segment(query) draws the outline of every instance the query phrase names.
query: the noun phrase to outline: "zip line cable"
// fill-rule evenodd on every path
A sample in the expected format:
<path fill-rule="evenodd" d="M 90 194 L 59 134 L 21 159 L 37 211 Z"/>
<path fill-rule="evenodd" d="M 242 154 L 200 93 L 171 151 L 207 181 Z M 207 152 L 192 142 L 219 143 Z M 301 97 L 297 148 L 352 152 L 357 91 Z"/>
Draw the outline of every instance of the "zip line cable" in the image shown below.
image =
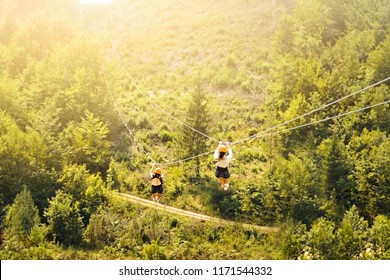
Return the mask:
<path fill-rule="evenodd" d="M 108 82 L 107 76 L 105 71 L 102 66 L 103 72 L 103 74 L 105 81 L 106 86 L 112 101 L 115 109 L 117 112 L 122 122 L 135 142 L 147 157 L 153 162 L 155 162 L 155 161 L 151 156 L 144 148 L 139 142 L 136 138 L 134 134 L 129 127 L 127 123 L 124 119 L 124 117 L 116 102 L 116 101 L 112 93 L 110 86 Z"/>
<path fill-rule="evenodd" d="M 358 94 L 369 89 L 379 85 L 389 80 L 390 80 L 390 77 L 387 78 L 380 81 L 370 85 L 357 91 L 343 97 L 326 104 L 323 105 L 317 108 L 302 115 L 296 117 L 290 120 L 284 122 L 280 124 L 276 125 L 261 132 L 243 139 L 232 142 L 232 144 L 236 144 L 242 142 L 250 140 L 253 138 L 258 138 L 258 136 L 265 133 L 273 130 L 290 123 L 299 119 L 307 116 L 324 109 L 330 106 L 340 102 L 348 98 Z"/>
<path fill-rule="evenodd" d="M 257 138 L 270 136 L 294 130 L 312 125 L 324 122 L 338 118 L 347 116 L 356 113 L 366 110 L 383 105 L 388 104 L 390 103 L 390 100 L 386 100 L 388 101 L 385 101 L 354 110 L 340 114 L 335 116 L 327 117 L 323 119 L 304 124 L 289 128 L 270 133 L 258 135 L 257 137 L 252 137 L 250 140 L 256 139 Z"/>
<path fill-rule="evenodd" d="M 205 137 L 210 139 L 217 143 L 220 141 L 216 139 L 194 128 L 188 125 L 170 114 L 164 109 L 152 100 L 152 98 L 150 98 L 151 100 L 150 102 L 155 106 L 157 107 L 164 113 L 173 119 L 190 129 Z"/>
<path fill-rule="evenodd" d="M 186 158 L 175 161 L 174 161 L 168 162 L 170 161 L 163 163 L 167 166 L 174 165 L 187 161 L 194 159 L 214 153 L 214 149 L 213 151 L 211 151 L 200 154 Z"/>
<path fill-rule="evenodd" d="M 316 124 L 343 117 L 356 113 L 373 108 L 390 103 L 390 100 L 388 100 L 361 108 L 357 109 L 337 115 L 329 117 L 319 120 L 304 124 L 289 128 L 281 130 L 280 130 L 266 134 L 257 135 L 256 137 L 252 137 L 248 140 L 253 140 L 258 138 L 262 138 L 279 134 L 287 132 L 301 128 Z M 167 163 L 166 165 L 171 165 L 193 159 L 213 153 L 215 151 L 211 151 L 209 152 L 203 153 L 189 158 L 172 162 Z"/>

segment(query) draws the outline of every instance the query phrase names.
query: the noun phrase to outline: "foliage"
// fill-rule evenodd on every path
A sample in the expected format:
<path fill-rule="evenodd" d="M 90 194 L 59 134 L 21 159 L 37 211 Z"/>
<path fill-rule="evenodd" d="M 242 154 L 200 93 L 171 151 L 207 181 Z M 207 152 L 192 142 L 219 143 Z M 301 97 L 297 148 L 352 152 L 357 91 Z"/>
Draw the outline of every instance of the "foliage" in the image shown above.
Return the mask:
<path fill-rule="evenodd" d="M 109 143 L 106 139 L 108 131 L 108 127 L 91 113 L 87 111 L 84 118 L 80 124 L 69 123 L 60 136 L 62 140 L 62 148 L 61 148 L 63 155 L 67 163 L 71 163 L 86 164 L 87 168 L 92 172 L 104 172 L 108 166 L 109 158 Z"/>
<path fill-rule="evenodd" d="M 351 259 L 356 258 L 363 249 L 367 238 L 368 228 L 368 223 L 361 217 L 360 217 L 356 206 L 353 206 L 350 210 L 346 212 L 341 222 L 337 232 L 338 244 L 339 242 L 338 250 L 338 254 L 341 259 Z"/>
<path fill-rule="evenodd" d="M 87 224 L 90 217 L 99 207 L 104 206 L 108 199 L 109 194 L 106 185 L 100 175 L 101 174 L 90 174 L 85 165 L 75 165 L 64 166 L 63 174 L 59 181 L 63 186 L 63 191 L 71 196 L 73 202 L 77 202 L 84 224 Z"/>
<path fill-rule="evenodd" d="M 28 186 L 32 196 L 35 200 L 41 212 L 47 203 L 46 201 L 54 192 L 57 173 L 52 168 L 53 159 L 43 139 L 37 131 L 31 130 L 24 131 L 18 127 L 14 120 L 4 113 L 0 113 L 1 124 L 0 127 L 1 134 L 0 135 L 1 142 L 0 155 L 1 159 L 0 164 L 0 188 L 6 203 L 10 203 L 15 198 L 16 194 L 20 192 L 24 186 Z"/>
<path fill-rule="evenodd" d="M 15 197 L 14 201 L 7 211 L 6 218 L 6 224 L 9 235 L 21 240 L 26 239 L 34 227 L 39 225 L 40 221 L 39 213 L 37 208 L 34 202 L 28 189 L 26 187 Z"/>
<path fill-rule="evenodd" d="M 49 207 L 46 209 L 44 214 L 48 221 L 48 230 L 49 238 L 63 245 L 68 246 L 73 244 L 77 245 L 80 244 L 82 240 L 83 226 L 82 220 L 79 211 L 78 202 L 73 202 L 71 195 L 60 190 L 56 192 L 56 196 L 49 201 Z"/>
<path fill-rule="evenodd" d="M 186 126 L 183 131 L 183 146 L 184 146 L 188 156 L 192 156 L 197 155 L 201 153 L 206 150 L 207 145 L 204 137 L 198 133 L 196 131 L 198 131 L 206 135 L 208 134 L 209 119 L 209 115 L 207 107 L 207 93 L 202 89 L 199 84 L 191 94 L 191 101 L 188 108 L 187 115 L 186 124 L 196 130 L 195 131 Z M 196 176 L 199 177 L 200 175 L 200 164 L 199 159 L 196 159 L 197 164 L 196 171 Z"/>

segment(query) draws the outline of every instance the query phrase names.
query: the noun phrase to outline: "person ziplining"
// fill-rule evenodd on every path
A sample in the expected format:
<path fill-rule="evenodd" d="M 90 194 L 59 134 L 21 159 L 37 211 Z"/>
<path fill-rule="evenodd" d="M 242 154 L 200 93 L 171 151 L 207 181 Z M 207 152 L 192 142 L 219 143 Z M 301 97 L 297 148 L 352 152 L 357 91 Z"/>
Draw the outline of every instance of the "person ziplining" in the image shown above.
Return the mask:
<path fill-rule="evenodd" d="M 150 170 L 150 178 L 152 182 L 151 190 L 151 194 L 152 200 L 157 201 L 155 202 L 159 201 L 163 192 L 163 182 L 164 172 L 163 168 L 159 165 L 153 164 Z"/>
<path fill-rule="evenodd" d="M 215 177 L 217 177 L 220 183 L 224 190 L 227 190 L 229 187 L 229 183 L 228 179 L 230 175 L 228 168 L 230 161 L 231 160 L 233 156 L 233 152 L 229 143 L 228 141 L 225 145 L 223 142 L 219 142 L 219 144 L 216 149 L 214 153 L 214 158 L 213 162 L 214 162 L 216 166 L 215 173 Z"/>

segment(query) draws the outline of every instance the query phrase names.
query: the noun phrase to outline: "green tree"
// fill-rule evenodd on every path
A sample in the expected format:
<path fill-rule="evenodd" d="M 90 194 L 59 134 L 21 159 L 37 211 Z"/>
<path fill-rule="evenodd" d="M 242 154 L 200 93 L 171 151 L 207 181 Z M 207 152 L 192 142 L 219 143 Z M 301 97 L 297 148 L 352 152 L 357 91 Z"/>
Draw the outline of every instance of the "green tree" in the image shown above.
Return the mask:
<path fill-rule="evenodd" d="M 85 196 L 87 211 L 90 214 L 94 213 L 99 207 L 103 207 L 108 203 L 109 193 L 105 183 L 104 182 L 99 174 L 92 174 L 87 178 L 86 182 L 87 184 L 87 188 L 85 192 Z"/>
<path fill-rule="evenodd" d="M 7 211 L 6 218 L 6 224 L 8 231 L 9 237 L 15 236 L 18 240 L 23 240 L 27 237 L 34 226 L 38 226 L 40 221 L 38 209 L 35 204 L 27 187 L 24 187 L 20 193 L 15 197 L 14 201 Z"/>
<path fill-rule="evenodd" d="M 388 15 L 390 14 L 390 3 L 385 0 L 354 0 L 352 1 L 345 1 L 347 4 L 346 17 L 346 23 L 349 32 L 368 30 L 374 34 L 376 38 L 377 42 L 381 42 L 386 34 L 387 27 L 389 26 L 390 20 Z"/>
<path fill-rule="evenodd" d="M 373 246 L 375 258 L 383 258 L 381 257 L 390 258 L 390 219 L 383 215 L 378 215 L 374 220 L 374 222 L 370 230 L 370 241 Z"/>
<path fill-rule="evenodd" d="M 336 234 L 337 242 L 337 248 L 336 257 L 339 259 L 350 260 L 359 258 L 360 253 L 363 251 L 368 240 L 368 222 L 364 220 L 364 218 L 359 215 L 358 209 L 356 206 L 352 206 L 350 210 L 345 213 L 343 219 L 340 224 Z"/>
<path fill-rule="evenodd" d="M 348 162 L 345 152 L 346 147 L 343 145 L 337 137 L 333 136 L 332 138 L 322 141 L 317 149 L 317 153 L 319 156 L 319 173 L 321 173 L 321 179 L 323 183 L 323 189 L 326 193 L 328 202 L 326 208 L 327 214 L 331 216 L 336 220 L 340 218 L 344 212 L 352 206 L 353 202 L 352 198 L 355 190 L 355 187 L 349 176 L 352 168 Z"/>
<path fill-rule="evenodd" d="M 93 173 L 99 172 L 105 174 L 109 164 L 110 147 L 110 143 L 106 140 L 109 129 L 105 123 L 88 111 L 86 111 L 85 116 L 80 123 L 70 123 L 60 135 L 61 141 L 61 148 L 63 152 L 63 156 L 67 163 L 85 164 L 89 170 Z"/>
<path fill-rule="evenodd" d="M 20 92 L 18 84 L 18 81 L 10 78 L 6 75 L 0 72 L 0 112 L 6 112 L 15 119 L 15 118 L 21 120 L 21 119 L 25 120 L 27 118 L 23 112 L 23 108 L 20 103 Z"/>
<path fill-rule="evenodd" d="M 45 210 L 44 214 L 48 221 L 48 233 L 51 238 L 57 242 L 66 246 L 73 245 L 78 245 L 82 242 L 83 229 L 83 225 L 80 213 L 79 212 L 79 207 L 78 202 L 74 202 L 71 195 L 67 194 L 61 190 L 56 192 L 56 196 L 52 198 L 49 202 L 49 207 Z"/>
<path fill-rule="evenodd" d="M 61 183 L 63 191 L 71 196 L 74 201 L 81 201 L 85 199 L 85 194 L 88 186 L 87 183 L 87 179 L 90 174 L 85 165 L 71 164 L 69 165 L 65 165 L 62 174 L 61 178 L 59 179 L 59 183 Z"/>
<path fill-rule="evenodd" d="M 115 225 L 118 225 L 118 221 L 119 217 L 115 216 L 114 214 L 100 208 L 100 210 L 94 213 L 91 217 L 84 233 L 84 239 L 88 245 L 99 248 L 105 245 L 109 246 L 111 244 L 115 242 L 117 231 L 116 233 Z"/>
<path fill-rule="evenodd" d="M 354 165 L 352 175 L 357 184 L 356 192 L 354 193 L 356 205 L 364 216 L 371 221 L 379 214 L 389 215 L 390 211 L 390 183 L 389 179 L 390 173 L 390 163 L 389 154 L 390 142 L 385 133 L 381 132 L 377 130 L 371 131 L 364 129 L 360 135 L 352 138 L 347 148 L 349 155 L 349 159 Z"/>
<path fill-rule="evenodd" d="M 331 221 L 324 218 L 320 218 L 314 222 L 310 230 L 307 234 L 306 241 L 307 245 L 310 249 L 306 251 L 310 252 L 311 258 L 316 259 L 328 260 L 334 258 L 335 244 L 336 246 L 335 240 L 336 236 L 335 235 L 335 224 Z"/>
<path fill-rule="evenodd" d="M 206 135 L 207 136 L 210 119 L 207 104 L 207 94 L 198 84 L 195 89 L 191 94 L 191 100 L 188 109 L 187 113 L 186 124 Z M 192 156 L 200 154 L 206 152 L 207 144 L 207 140 L 205 136 L 198 133 L 188 127 L 184 127 L 183 132 L 183 143 L 188 156 Z M 200 178 L 200 162 L 199 158 L 196 158 L 196 176 Z"/>
<path fill-rule="evenodd" d="M 53 195 L 56 185 L 56 172 L 54 169 L 52 156 L 39 133 L 29 128 L 23 130 L 18 127 L 14 120 L 4 113 L 0 113 L 0 143 L 2 143 L 0 147 L 0 191 L 3 195 L 6 204 L 11 203 L 14 198 L 22 189 L 24 185 L 28 185 L 32 196 L 41 212 L 47 204 L 47 198 Z"/>
<path fill-rule="evenodd" d="M 325 45 L 335 41 L 335 39 L 339 36 L 340 31 L 335 24 L 335 20 L 333 17 L 333 13 L 328 1 L 318 0 L 314 0 L 309 2 L 302 0 L 295 0 L 290 13 L 287 12 L 282 15 L 279 26 L 275 32 L 273 40 L 273 50 L 282 54 L 292 54 L 296 57 L 317 56 L 323 51 Z"/>
<path fill-rule="evenodd" d="M 284 259 L 298 259 L 304 250 L 305 242 L 306 226 L 300 223 L 294 224 L 285 223 L 282 233 L 282 239 L 281 246 Z"/>
<path fill-rule="evenodd" d="M 320 188 L 316 183 L 316 171 L 313 162 L 308 158 L 303 159 L 291 153 L 288 159 L 280 158 L 275 162 L 273 167 L 267 174 L 265 196 L 266 207 L 270 212 L 274 211 L 277 219 L 281 221 L 292 219 L 296 222 L 300 221 L 308 225 L 318 218 L 321 213 L 320 207 L 322 202 L 320 198 L 323 196 Z"/>
<path fill-rule="evenodd" d="M 377 46 L 375 50 L 369 54 L 368 63 L 369 67 L 368 69 L 370 76 L 371 80 L 378 81 L 390 77 L 390 32 L 381 44 Z"/>
<path fill-rule="evenodd" d="M 62 185 L 65 193 L 69 194 L 74 202 L 78 202 L 80 213 L 83 219 L 84 224 L 87 224 L 90 217 L 99 207 L 104 205 L 108 200 L 108 191 L 106 185 L 100 175 L 101 174 L 90 174 L 85 165 L 79 165 L 75 164 L 73 165 L 67 165 L 64 167 L 63 174 L 59 181 Z"/>

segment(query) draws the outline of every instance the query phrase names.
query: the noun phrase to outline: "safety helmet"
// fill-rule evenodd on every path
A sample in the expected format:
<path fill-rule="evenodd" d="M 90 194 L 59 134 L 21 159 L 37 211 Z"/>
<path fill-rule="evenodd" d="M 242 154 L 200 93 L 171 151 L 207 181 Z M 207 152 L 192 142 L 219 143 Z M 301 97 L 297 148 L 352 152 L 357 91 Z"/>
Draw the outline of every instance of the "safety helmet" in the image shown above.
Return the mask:
<path fill-rule="evenodd" d="M 218 148 L 218 152 L 222 153 L 220 152 L 222 152 L 226 153 L 227 151 L 227 147 L 224 145 L 223 145 Z"/>
<path fill-rule="evenodd" d="M 155 174 L 160 174 L 160 176 L 162 172 L 161 168 L 156 168 L 154 171 Z"/>

